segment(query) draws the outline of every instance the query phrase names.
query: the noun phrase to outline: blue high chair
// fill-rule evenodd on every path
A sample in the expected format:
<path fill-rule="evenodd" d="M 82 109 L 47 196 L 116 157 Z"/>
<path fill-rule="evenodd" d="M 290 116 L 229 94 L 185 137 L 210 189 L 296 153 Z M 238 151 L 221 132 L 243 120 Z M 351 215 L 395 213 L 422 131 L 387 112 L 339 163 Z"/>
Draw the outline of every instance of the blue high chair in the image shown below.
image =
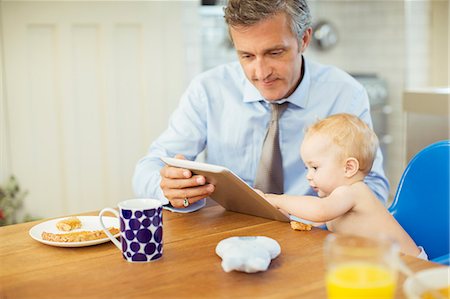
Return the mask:
<path fill-rule="evenodd" d="M 430 145 L 423 149 L 414 156 L 407 166 L 402 176 L 393 202 L 389 209 L 391 213 L 395 218 L 409 234 L 418 246 L 423 246 L 430 260 L 436 262 L 449 265 L 449 251 L 450 253 L 449 232 L 450 223 L 449 219 L 450 183 L 449 177 L 450 167 L 449 159 L 450 155 L 450 140 L 443 140 Z"/>

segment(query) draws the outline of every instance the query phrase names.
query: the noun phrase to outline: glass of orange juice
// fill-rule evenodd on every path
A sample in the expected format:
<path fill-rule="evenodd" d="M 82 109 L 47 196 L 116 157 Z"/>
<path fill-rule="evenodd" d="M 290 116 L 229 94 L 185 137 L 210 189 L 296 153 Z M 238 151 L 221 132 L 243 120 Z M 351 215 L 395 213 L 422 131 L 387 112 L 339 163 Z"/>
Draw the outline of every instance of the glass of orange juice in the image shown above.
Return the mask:
<path fill-rule="evenodd" d="M 326 239 L 324 246 L 327 270 L 326 271 L 326 282 L 328 299 L 350 299 L 363 298 L 390 299 L 394 298 L 397 278 L 396 264 L 398 257 L 398 250 L 396 244 L 389 240 L 384 238 L 372 239 L 349 235 L 330 234 Z"/>

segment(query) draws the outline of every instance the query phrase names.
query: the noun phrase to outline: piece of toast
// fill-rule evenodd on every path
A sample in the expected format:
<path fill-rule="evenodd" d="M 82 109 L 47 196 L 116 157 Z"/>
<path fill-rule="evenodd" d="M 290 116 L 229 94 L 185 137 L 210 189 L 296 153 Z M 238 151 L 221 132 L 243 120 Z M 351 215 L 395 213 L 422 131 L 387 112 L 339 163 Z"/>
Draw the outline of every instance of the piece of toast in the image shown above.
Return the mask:
<path fill-rule="evenodd" d="M 56 226 L 58 230 L 63 231 L 70 231 L 79 228 L 81 228 L 81 221 L 76 217 L 71 217 L 62 220 L 56 223 Z"/>
<path fill-rule="evenodd" d="M 95 231 L 82 231 L 57 234 L 47 232 L 43 232 L 41 236 L 43 240 L 55 242 L 81 242 L 95 240 L 102 239 L 107 237 L 103 230 L 97 230 Z M 114 235 L 118 233 L 119 229 L 113 227 L 107 228 L 111 234 Z"/>
<path fill-rule="evenodd" d="M 310 231 L 312 227 L 312 225 L 303 223 L 302 222 L 292 221 L 289 223 L 291 224 L 291 228 L 295 230 L 306 231 Z"/>

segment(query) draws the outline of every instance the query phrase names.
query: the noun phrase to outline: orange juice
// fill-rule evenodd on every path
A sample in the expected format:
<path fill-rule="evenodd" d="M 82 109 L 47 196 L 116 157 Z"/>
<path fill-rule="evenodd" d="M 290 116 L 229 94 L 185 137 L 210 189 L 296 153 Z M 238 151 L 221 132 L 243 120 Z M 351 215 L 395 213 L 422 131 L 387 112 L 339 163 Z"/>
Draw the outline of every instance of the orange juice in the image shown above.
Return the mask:
<path fill-rule="evenodd" d="M 445 297 L 443 298 L 450 298 L 450 286 L 446 287 L 448 288 L 442 288 L 435 290 L 440 293 Z M 430 291 L 428 291 L 424 293 L 421 296 L 422 299 L 433 299 L 436 297 L 432 295 Z"/>
<path fill-rule="evenodd" d="M 329 270 L 327 274 L 326 280 L 328 296 L 329 299 L 339 299 L 362 298 L 366 299 L 370 298 L 377 299 L 390 299 L 394 298 L 394 294 L 396 282 L 396 276 L 385 267 L 376 264 L 364 262 L 348 262 Z"/>

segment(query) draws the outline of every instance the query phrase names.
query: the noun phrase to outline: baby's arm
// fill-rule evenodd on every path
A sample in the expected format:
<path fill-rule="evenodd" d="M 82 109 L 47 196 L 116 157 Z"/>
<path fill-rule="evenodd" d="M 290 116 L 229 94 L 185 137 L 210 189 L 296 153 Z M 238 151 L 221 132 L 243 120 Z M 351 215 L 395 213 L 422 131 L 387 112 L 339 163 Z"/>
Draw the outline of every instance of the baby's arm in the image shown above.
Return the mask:
<path fill-rule="evenodd" d="M 264 198 L 274 206 L 279 209 L 297 217 L 314 222 L 325 222 L 330 221 L 344 214 L 353 208 L 354 204 L 353 197 L 350 193 L 350 187 L 346 186 L 341 186 L 333 191 L 329 196 L 323 198 L 312 196 L 298 196 L 286 195 L 264 194 Z"/>

